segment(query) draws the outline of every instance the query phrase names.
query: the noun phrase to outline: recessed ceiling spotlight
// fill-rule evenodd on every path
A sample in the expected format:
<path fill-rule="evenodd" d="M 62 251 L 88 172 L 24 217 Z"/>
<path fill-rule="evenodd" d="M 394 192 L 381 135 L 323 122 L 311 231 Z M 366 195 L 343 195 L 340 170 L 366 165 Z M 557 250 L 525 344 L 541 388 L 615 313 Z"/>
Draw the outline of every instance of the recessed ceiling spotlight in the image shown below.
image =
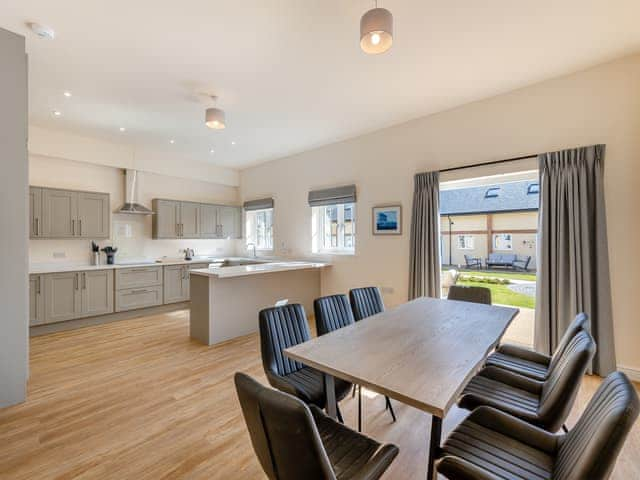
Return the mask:
<path fill-rule="evenodd" d="M 234 146 L 236 145 L 236 142 L 235 141 L 231 141 L 231 145 Z"/>
<path fill-rule="evenodd" d="M 124 127 L 119 127 L 119 131 L 121 132 L 125 132 L 126 130 L 126 128 Z"/>
<path fill-rule="evenodd" d="M 68 98 L 72 97 L 72 93 L 68 91 L 65 91 L 63 94 L 64 96 Z"/>
<path fill-rule="evenodd" d="M 212 154 L 216 153 L 214 152 L 216 151 L 212 148 L 213 149 L 210 149 L 209 153 Z"/>
<path fill-rule="evenodd" d="M 61 111 L 55 110 L 52 112 L 54 116 L 58 117 L 62 115 Z"/>
<path fill-rule="evenodd" d="M 170 140 L 169 141 L 170 144 L 174 144 L 175 142 L 176 141 L 172 139 Z"/>
<path fill-rule="evenodd" d="M 53 40 L 55 37 L 55 31 L 50 27 L 46 26 L 33 22 L 28 22 L 27 25 L 37 36 L 43 39 Z"/>

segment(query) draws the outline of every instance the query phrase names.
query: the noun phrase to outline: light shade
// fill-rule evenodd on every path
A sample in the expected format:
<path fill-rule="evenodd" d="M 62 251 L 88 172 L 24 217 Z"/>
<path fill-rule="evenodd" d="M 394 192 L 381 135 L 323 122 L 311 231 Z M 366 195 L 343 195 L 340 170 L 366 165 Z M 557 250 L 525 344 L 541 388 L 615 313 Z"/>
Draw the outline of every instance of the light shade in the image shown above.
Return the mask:
<path fill-rule="evenodd" d="M 224 129 L 226 125 L 225 122 L 225 114 L 223 110 L 216 108 L 208 108 L 206 111 L 205 122 L 208 127 L 214 129 Z"/>
<path fill-rule="evenodd" d="M 389 10 L 382 8 L 375 8 L 368 11 L 362 16 L 360 24 L 360 44 L 363 51 L 369 54 L 377 54 L 385 52 L 392 46 L 393 40 L 393 16 Z"/>

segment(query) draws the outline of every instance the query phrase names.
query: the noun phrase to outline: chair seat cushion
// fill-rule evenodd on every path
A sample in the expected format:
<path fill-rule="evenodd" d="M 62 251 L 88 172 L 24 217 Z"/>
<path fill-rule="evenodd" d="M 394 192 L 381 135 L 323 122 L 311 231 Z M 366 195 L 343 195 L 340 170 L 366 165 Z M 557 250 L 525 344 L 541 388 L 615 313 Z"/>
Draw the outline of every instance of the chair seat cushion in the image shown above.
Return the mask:
<path fill-rule="evenodd" d="M 491 430 L 468 419 L 460 424 L 449 436 L 442 448 L 442 456 L 448 455 L 460 458 L 497 477 L 506 479 L 547 480 L 552 478 L 554 458 L 548 454 L 524 444 L 515 439 Z"/>
<path fill-rule="evenodd" d="M 297 396 L 306 403 L 315 405 L 323 409 L 326 402 L 326 397 L 324 389 L 324 382 L 323 373 L 311 367 L 303 367 L 303 368 L 281 378 L 291 385 L 296 389 Z M 335 377 L 336 399 L 339 401 L 346 397 L 351 388 L 351 383 Z"/>
<path fill-rule="evenodd" d="M 343 425 L 331 419 L 315 406 L 310 407 L 324 447 L 337 479 L 342 480 L 349 479 L 361 474 L 369 462 L 376 462 L 380 465 L 369 465 L 366 471 L 383 473 L 397 453 L 397 447 L 392 447 L 391 455 L 374 456 L 381 446 L 378 442 Z M 365 476 L 365 478 L 378 478 L 379 474 Z"/>
<path fill-rule="evenodd" d="M 538 395 L 528 392 L 480 375 L 476 375 L 467 385 L 461 394 L 461 398 L 459 403 L 461 407 L 471 410 L 476 407 L 482 405 L 491 406 L 526 420 L 532 420 L 537 418 L 540 399 Z"/>
<path fill-rule="evenodd" d="M 517 373 L 518 373 L 537 380 L 545 380 L 548 372 L 548 367 L 544 365 L 499 352 L 495 352 L 489 356 L 486 362 L 487 367 L 488 365 L 494 366 Z"/>

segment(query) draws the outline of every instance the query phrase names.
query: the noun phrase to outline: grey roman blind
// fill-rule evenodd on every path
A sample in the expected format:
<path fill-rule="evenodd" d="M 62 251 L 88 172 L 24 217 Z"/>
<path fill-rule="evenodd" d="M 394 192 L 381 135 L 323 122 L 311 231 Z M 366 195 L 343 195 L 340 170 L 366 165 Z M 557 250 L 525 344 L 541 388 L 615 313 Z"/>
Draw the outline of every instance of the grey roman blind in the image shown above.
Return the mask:
<path fill-rule="evenodd" d="M 263 198 L 265 199 L 260 199 L 248 201 L 244 202 L 243 206 L 246 211 L 259 210 L 268 209 L 274 207 L 274 202 L 273 198 Z"/>
<path fill-rule="evenodd" d="M 356 202 L 356 186 L 354 185 L 337 187 L 326 189 L 310 191 L 308 197 L 309 206 L 319 206 L 332 205 Z"/>

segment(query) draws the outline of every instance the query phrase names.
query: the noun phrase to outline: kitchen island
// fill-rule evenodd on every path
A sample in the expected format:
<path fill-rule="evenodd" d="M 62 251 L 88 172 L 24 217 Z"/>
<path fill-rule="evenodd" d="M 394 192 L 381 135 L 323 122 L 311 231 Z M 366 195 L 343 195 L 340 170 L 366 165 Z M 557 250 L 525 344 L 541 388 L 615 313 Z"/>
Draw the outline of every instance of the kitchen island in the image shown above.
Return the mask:
<path fill-rule="evenodd" d="M 287 300 L 291 303 L 301 303 L 308 312 L 312 309 L 313 300 L 320 296 L 320 269 L 330 266 L 324 263 L 297 261 L 274 261 L 258 264 L 196 269 L 190 272 L 191 311 L 190 318 L 190 334 L 192 338 L 206 345 L 211 345 L 258 331 L 258 314 L 261 309 L 272 306 L 279 300 Z"/>

